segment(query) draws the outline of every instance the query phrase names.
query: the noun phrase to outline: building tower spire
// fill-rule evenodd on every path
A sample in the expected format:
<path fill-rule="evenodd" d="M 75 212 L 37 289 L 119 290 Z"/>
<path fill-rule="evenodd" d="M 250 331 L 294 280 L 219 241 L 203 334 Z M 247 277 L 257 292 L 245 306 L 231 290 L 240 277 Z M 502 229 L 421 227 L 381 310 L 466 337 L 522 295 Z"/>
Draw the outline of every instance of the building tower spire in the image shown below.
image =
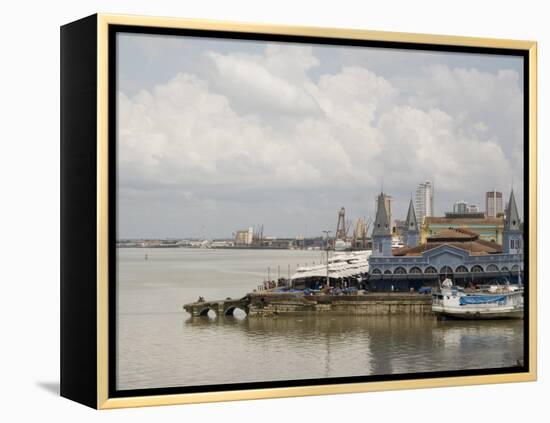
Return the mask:
<path fill-rule="evenodd" d="M 512 190 L 510 196 L 509 202 L 506 209 L 505 230 L 514 231 L 520 231 L 520 221 L 514 194 L 513 189 Z"/>
<path fill-rule="evenodd" d="M 391 256 L 391 230 L 385 202 L 385 195 L 381 192 L 378 197 L 376 215 L 372 234 L 373 250 L 373 256 Z"/>
<path fill-rule="evenodd" d="M 405 224 L 406 227 L 404 235 L 404 243 L 409 247 L 414 247 L 418 245 L 419 235 L 419 229 L 413 201 L 411 196 Z"/>
<path fill-rule="evenodd" d="M 521 224 L 518 211 L 514 193 L 512 188 L 507 208 L 506 206 L 506 214 L 504 223 L 503 240 L 503 249 L 504 253 L 515 254 L 519 254 L 522 246 L 522 235 Z"/>

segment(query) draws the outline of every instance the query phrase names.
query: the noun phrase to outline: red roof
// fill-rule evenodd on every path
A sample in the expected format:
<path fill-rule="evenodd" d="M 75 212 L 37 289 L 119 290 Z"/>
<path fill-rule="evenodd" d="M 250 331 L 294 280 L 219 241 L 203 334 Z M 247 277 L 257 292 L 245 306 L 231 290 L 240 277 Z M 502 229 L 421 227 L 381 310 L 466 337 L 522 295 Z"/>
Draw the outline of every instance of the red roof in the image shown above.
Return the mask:
<path fill-rule="evenodd" d="M 472 231 L 461 228 L 450 228 L 441 232 L 428 237 L 426 243 L 413 247 L 404 247 L 392 250 L 393 256 L 420 256 L 423 252 L 428 251 L 443 245 L 448 245 L 468 251 L 472 255 L 476 255 L 497 254 L 502 253 L 502 246 L 496 243 L 479 239 L 479 235 Z"/>

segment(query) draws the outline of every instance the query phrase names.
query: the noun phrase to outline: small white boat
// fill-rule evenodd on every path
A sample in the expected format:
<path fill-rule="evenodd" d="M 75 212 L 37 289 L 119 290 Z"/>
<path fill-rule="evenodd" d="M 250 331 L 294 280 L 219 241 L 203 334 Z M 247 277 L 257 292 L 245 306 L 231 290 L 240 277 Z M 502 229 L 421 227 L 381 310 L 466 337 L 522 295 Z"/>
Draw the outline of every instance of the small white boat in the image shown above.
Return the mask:
<path fill-rule="evenodd" d="M 432 294 L 432 309 L 433 313 L 439 316 L 461 319 L 469 319 L 473 320 L 484 319 L 522 319 L 524 306 L 523 295 L 523 288 L 516 286 L 505 286 L 490 290 L 471 293 L 465 292 L 463 288 L 453 285 L 451 279 L 445 279 L 439 291 Z"/>

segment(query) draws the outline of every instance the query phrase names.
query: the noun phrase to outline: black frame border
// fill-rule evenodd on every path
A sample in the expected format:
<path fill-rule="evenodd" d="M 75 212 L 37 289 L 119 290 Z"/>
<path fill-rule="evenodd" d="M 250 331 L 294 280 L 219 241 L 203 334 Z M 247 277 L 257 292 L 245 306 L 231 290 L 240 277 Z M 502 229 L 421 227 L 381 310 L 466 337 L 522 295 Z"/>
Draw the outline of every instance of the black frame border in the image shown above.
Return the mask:
<path fill-rule="evenodd" d="M 232 391 L 256 389 L 302 387 L 307 386 L 406 380 L 523 373 L 529 372 L 530 367 L 529 280 L 529 236 L 530 196 L 529 187 L 531 182 L 529 177 L 530 141 L 529 121 L 530 115 L 530 67 L 529 50 L 486 47 L 476 47 L 389 41 L 362 40 L 341 38 L 255 33 L 231 31 L 155 27 L 132 25 L 117 25 L 109 24 L 108 29 L 108 157 L 108 200 L 109 204 L 108 219 L 108 248 L 109 268 L 108 295 L 109 299 L 108 310 L 108 398 Z M 511 367 L 380 375 L 272 381 L 141 389 L 116 390 L 116 304 L 117 300 L 116 279 L 116 225 L 117 221 L 116 140 L 116 113 L 117 52 L 116 35 L 120 33 L 183 36 L 205 38 L 215 38 L 269 42 L 312 44 L 432 51 L 436 52 L 481 54 L 514 56 L 523 58 L 523 115 L 524 159 L 523 163 L 524 181 L 524 234 L 524 286 L 525 310 L 523 324 L 524 360 L 522 366 Z"/>

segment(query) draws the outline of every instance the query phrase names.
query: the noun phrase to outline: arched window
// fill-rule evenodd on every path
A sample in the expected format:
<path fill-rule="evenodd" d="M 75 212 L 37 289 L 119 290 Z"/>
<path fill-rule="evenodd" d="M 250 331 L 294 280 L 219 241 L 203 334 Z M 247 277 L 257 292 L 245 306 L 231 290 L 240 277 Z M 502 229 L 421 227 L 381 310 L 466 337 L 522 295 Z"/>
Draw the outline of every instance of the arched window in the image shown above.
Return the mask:
<path fill-rule="evenodd" d="M 504 265 L 501 269 L 502 272 L 509 272 L 509 268 L 505 266 Z"/>
<path fill-rule="evenodd" d="M 373 268 L 372 274 L 381 274 L 381 270 L 377 268 L 375 268 L 374 270 Z"/>
<path fill-rule="evenodd" d="M 453 272 L 453 270 L 448 266 L 443 266 L 440 271 L 440 274 L 452 274 Z"/>
<path fill-rule="evenodd" d="M 422 272 L 420 268 L 415 266 L 416 267 L 412 267 L 409 272 L 411 274 L 421 274 Z"/>
<path fill-rule="evenodd" d="M 425 273 L 428 274 L 433 274 L 437 273 L 437 270 L 432 266 L 430 266 L 426 268 Z"/>
<path fill-rule="evenodd" d="M 384 271 L 384 274 L 392 274 L 391 270 L 388 269 Z"/>
<path fill-rule="evenodd" d="M 499 271 L 498 267 L 494 264 L 490 264 L 489 266 L 488 264 L 487 271 L 490 272 L 497 272 Z"/>
<path fill-rule="evenodd" d="M 511 270 L 512 272 L 516 271 L 515 272 L 519 271 L 519 266 L 516 264 L 512 266 Z"/>
<path fill-rule="evenodd" d="M 406 272 L 405 268 L 401 267 L 399 267 L 395 269 L 394 274 L 406 274 Z"/>
<path fill-rule="evenodd" d="M 468 273 L 468 270 L 465 266 L 461 265 L 456 268 L 456 273 Z"/>
<path fill-rule="evenodd" d="M 479 265 L 474 265 L 471 270 L 472 273 L 478 273 L 483 272 L 483 268 Z"/>

